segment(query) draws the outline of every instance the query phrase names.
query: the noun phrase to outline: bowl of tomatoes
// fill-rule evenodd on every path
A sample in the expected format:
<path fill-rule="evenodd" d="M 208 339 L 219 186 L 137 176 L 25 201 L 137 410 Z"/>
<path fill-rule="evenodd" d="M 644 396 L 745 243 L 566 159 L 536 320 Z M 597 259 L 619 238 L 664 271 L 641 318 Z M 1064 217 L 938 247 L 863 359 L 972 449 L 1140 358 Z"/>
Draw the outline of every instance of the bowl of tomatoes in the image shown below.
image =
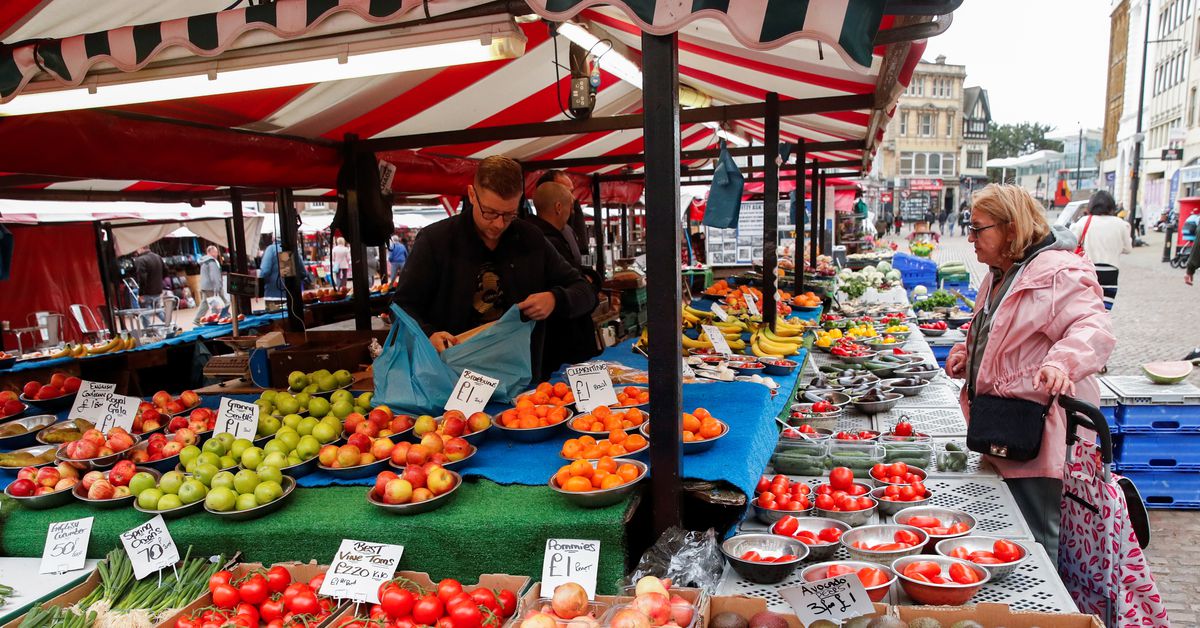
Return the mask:
<path fill-rule="evenodd" d="M 928 540 L 928 534 L 919 528 L 903 525 L 885 524 L 858 527 L 844 533 L 839 541 L 853 559 L 889 566 L 895 559 L 920 553 Z"/>
<path fill-rule="evenodd" d="M 859 561 L 831 561 L 810 565 L 801 571 L 801 579 L 807 582 L 813 582 L 844 575 L 855 574 L 863 585 L 867 592 L 872 602 L 882 602 L 897 579 L 897 575 L 890 567 L 875 563 Z"/>
<path fill-rule="evenodd" d="M 840 539 L 845 532 L 851 530 L 851 526 L 839 520 L 819 517 L 796 517 L 788 515 L 775 522 L 770 528 L 771 533 L 796 539 L 808 546 L 810 558 L 814 560 L 826 560 L 832 557 L 840 546 Z"/>
<path fill-rule="evenodd" d="M 935 545 L 942 540 L 967 536 L 973 531 L 977 524 L 976 519 L 971 515 L 962 511 L 934 506 L 914 506 L 903 509 L 892 516 L 893 521 L 898 524 L 918 527 L 924 530 L 929 536 L 930 544 Z"/>
<path fill-rule="evenodd" d="M 726 559 L 736 572 L 745 580 L 760 584 L 775 584 L 787 579 L 808 555 L 809 551 L 807 546 L 797 540 L 779 535 L 755 533 L 737 535 L 725 540 L 721 547 Z"/>
<path fill-rule="evenodd" d="M 959 606 L 968 602 L 990 579 L 990 574 L 981 566 L 965 560 L 937 555 L 918 555 L 896 559 L 892 564 L 892 568 L 898 576 L 901 586 L 911 599 L 918 604 Z"/>
<path fill-rule="evenodd" d="M 548 405 L 536 405 L 527 400 L 521 400 L 515 407 L 507 409 L 496 415 L 492 425 L 508 439 L 519 442 L 542 442 L 562 432 L 564 427 L 573 415 L 573 411 L 564 406 Z"/>
<path fill-rule="evenodd" d="M 756 486 L 755 497 L 752 504 L 755 516 L 764 523 L 771 525 L 787 516 L 804 517 L 812 512 L 813 504 L 810 485 L 801 481 L 792 481 L 787 476 L 778 474 L 772 477 L 761 476 Z"/>
<path fill-rule="evenodd" d="M 925 482 L 928 475 L 926 471 L 918 467 L 912 466 L 902 461 L 898 461 L 890 464 L 879 463 L 874 465 L 869 472 L 874 487 L 884 487 L 893 485 L 900 486 L 912 485 Z"/>
<path fill-rule="evenodd" d="M 855 527 L 866 524 L 877 511 L 877 503 L 869 495 L 871 488 L 863 483 L 853 482 L 853 475 L 849 468 L 837 467 L 831 470 L 830 482 L 817 486 L 814 506 L 816 515 L 841 521 Z"/>
<path fill-rule="evenodd" d="M 939 555 L 966 560 L 981 566 L 990 574 L 992 580 L 998 581 L 1012 574 L 1029 556 L 1029 550 L 1019 543 L 1007 539 L 983 536 L 966 536 L 941 540 L 935 546 L 935 552 Z"/>
<path fill-rule="evenodd" d="M 890 516 L 908 507 L 928 505 L 933 493 L 921 483 L 911 485 L 893 485 L 877 487 L 871 491 L 870 496 L 877 501 L 880 515 Z"/>

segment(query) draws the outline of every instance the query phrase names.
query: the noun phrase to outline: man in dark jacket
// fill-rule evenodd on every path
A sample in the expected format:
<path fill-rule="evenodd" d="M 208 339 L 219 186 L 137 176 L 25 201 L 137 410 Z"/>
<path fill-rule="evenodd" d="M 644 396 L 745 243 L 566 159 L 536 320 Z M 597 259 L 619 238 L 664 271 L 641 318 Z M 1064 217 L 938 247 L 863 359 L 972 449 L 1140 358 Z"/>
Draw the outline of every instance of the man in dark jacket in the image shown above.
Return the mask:
<path fill-rule="evenodd" d="M 140 306 L 146 308 L 162 308 L 163 278 L 165 267 L 162 258 L 145 246 L 139 250 L 139 254 L 134 260 L 135 275 L 139 288 Z"/>
<path fill-rule="evenodd" d="M 521 166 L 507 157 L 493 156 L 482 160 L 467 191 L 472 209 L 426 227 L 418 235 L 399 280 L 395 302 L 419 323 L 438 351 L 458 343 L 457 335 L 499 318 L 514 304 L 528 320 L 543 321 L 555 313 L 574 318 L 590 313 L 596 304 L 596 296 L 577 270 L 559 254 L 534 225 L 516 219 L 523 186 Z M 542 381 L 548 373 L 541 365 L 545 328 L 539 323 L 531 340 L 532 375 Z"/>
<path fill-rule="evenodd" d="M 602 348 L 598 342 L 590 311 L 582 316 L 569 317 L 564 314 L 556 313 L 547 320 L 546 329 L 547 342 L 543 352 L 543 367 L 550 372 L 562 365 L 583 362 L 599 354 Z M 532 199 L 537 214 L 529 216 L 528 221 L 539 229 L 545 238 L 563 258 L 570 262 L 586 279 L 588 274 L 581 265 L 581 258 L 577 249 L 573 250 L 564 227 L 568 226 L 575 199 L 568 187 L 556 182 L 546 182 L 538 186 Z M 590 287 L 594 293 L 599 290 L 599 285 L 592 281 Z"/>

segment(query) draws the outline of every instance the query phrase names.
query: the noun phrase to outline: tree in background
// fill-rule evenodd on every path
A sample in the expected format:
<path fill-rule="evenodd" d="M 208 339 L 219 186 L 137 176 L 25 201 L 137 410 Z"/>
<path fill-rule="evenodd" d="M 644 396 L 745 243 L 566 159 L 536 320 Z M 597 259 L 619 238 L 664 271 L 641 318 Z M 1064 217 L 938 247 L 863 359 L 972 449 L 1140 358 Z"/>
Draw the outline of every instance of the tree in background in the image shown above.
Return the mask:
<path fill-rule="evenodd" d="M 1062 152 L 1063 142 L 1046 138 L 1045 135 L 1053 129 L 1051 125 L 1034 122 L 1023 122 L 1015 124 L 998 124 L 992 121 L 989 125 L 989 145 L 988 154 L 989 158 L 1003 158 L 1020 156 L 1039 150 L 1047 149 Z M 989 169 L 989 179 L 998 180 L 1000 169 Z"/>

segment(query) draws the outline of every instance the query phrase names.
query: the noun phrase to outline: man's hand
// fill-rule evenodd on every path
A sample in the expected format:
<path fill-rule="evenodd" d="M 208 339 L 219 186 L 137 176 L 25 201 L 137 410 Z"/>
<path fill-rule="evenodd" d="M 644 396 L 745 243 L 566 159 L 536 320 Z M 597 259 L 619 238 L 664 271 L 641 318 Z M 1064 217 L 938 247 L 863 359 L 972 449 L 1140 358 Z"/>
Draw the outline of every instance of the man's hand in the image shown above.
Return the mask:
<path fill-rule="evenodd" d="M 456 336 L 447 332 L 439 331 L 429 336 L 429 340 L 437 351 L 441 352 L 450 347 L 458 344 L 458 340 Z"/>
<path fill-rule="evenodd" d="M 551 292 L 547 291 L 533 294 L 517 305 L 522 314 L 528 318 L 534 320 L 544 320 L 553 312 L 556 304 L 556 300 L 555 295 Z"/>
<path fill-rule="evenodd" d="M 1056 367 L 1048 365 L 1040 368 L 1035 377 L 1035 388 L 1045 389 L 1050 395 L 1068 394 L 1072 396 L 1076 393 L 1074 384 L 1064 372 Z"/>
<path fill-rule="evenodd" d="M 959 352 L 952 352 L 947 358 L 945 365 L 945 371 L 950 378 L 961 379 L 966 376 L 967 354 L 964 350 Z"/>
<path fill-rule="evenodd" d="M 1193 286 L 1193 275 L 1191 274 L 1185 274 L 1185 280 L 1184 278 L 1185 283 L 1189 286 Z"/>

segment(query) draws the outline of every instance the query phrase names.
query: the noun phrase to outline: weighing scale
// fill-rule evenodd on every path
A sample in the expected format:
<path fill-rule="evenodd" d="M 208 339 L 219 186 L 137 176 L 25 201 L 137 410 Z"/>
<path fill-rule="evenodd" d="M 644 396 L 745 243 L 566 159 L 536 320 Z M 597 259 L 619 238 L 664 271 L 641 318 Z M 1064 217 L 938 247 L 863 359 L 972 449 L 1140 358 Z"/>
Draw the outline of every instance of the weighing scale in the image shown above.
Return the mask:
<path fill-rule="evenodd" d="M 251 382 L 251 355 L 250 350 L 254 348 L 258 338 L 257 336 L 239 336 L 238 307 L 239 298 L 231 298 L 232 335 L 215 339 L 225 344 L 233 350 L 233 354 L 212 356 L 202 370 L 204 376 L 222 380 L 239 377 L 247 382 Z M 230 273 L 227 277 L 228 292 L 231 297 L 241 296 L 251 298 L 257 297 L 258 291 L 258 276 Z"/>

